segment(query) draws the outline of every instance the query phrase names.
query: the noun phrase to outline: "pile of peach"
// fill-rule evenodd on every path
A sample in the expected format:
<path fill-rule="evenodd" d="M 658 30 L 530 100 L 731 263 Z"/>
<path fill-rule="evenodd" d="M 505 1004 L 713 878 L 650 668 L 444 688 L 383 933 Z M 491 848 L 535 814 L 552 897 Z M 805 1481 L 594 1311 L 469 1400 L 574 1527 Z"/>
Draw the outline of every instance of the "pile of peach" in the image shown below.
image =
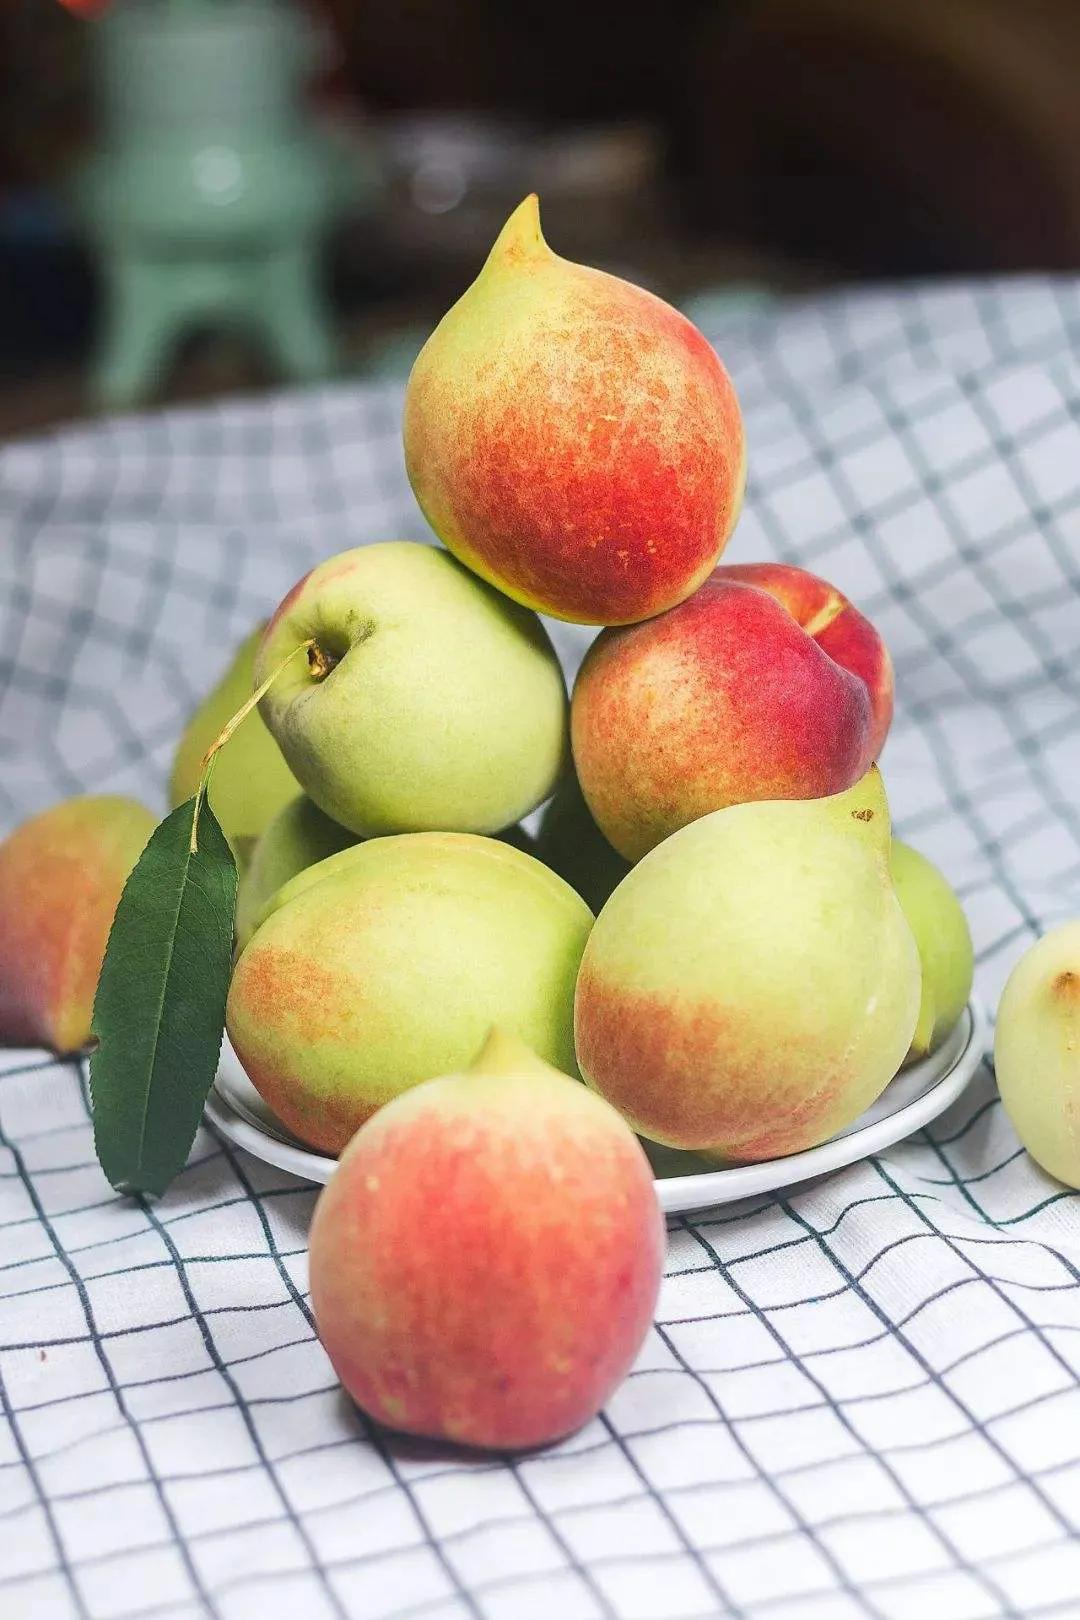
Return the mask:
<path fill-rule="evenodd" d="M 440 324 L 416 362 L 404 405 L 405 462 L 420 505 L 446 550 L 392 541 L 332 556 L 296 584 L 190 723 L 173 768 L 173 801 L 190 796 L 203 752 L 254 684 L 275 676 L 260 707 L 224 751 L 210 797 L 242 868 L 227 1029 L 247 1073 L 278 1117 L 302 1141 L 341 1158 L 312 1226 L 311 1279 L 319 1331 L 345 1385 L 371 1414 L 396 1428 L 486 1446 L 527 1446 L 561 1436 L 593 1414 L 635 1356 L 652 1315 L 663 1258 L 662 1222 L 641 1137 L 717 1161 L 764 1159 L 814 1146 L 855 1120 L 909 1056 L 930 1053 L 953 1028 L 971 988 L 971 938 L 950 887 L 924 858 L 894 842 L 877 761 L 893 715 L 891 660 L 874 627 L 829 583 L 773 562 L 716 567 L 740 511 L 746 455 L 736 393 L 714 352 L 684 317 L 648 293 L 550 252 L 531 198 L 509 220 L 478 279 Z M 0 849 L 0 1033 L 72 1051 L 86 1039 L 97 971 L 118 892 L 149 831 L 149 816 L 123 799 L 84 799 L 45 813 Z M 600 627 L 568 701 L 562 671 L 537 612 Z M 14 913 L 34 932 L 38 950 L 18 950 Z"/>

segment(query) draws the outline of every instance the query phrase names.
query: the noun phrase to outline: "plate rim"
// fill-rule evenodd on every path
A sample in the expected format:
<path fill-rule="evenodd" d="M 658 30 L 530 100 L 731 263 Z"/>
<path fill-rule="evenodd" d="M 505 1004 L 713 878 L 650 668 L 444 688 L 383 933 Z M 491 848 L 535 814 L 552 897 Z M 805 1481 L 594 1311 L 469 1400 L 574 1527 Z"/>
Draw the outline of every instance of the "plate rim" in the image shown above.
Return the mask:
<path fill-rule="evenodd" d="M 947 1069 L 921 1093 L 889 1115 L 793 1155 L 686 1175 L 653 1179 L 659 1202 L 665 1214 L 679 1214 L 733 1202 L 784 1187 L 794 1186 L 842 1169 L 906 1138 L 944 1112 L 961 1095 L 974 1076 L 988 1048 L 990 1025 L 986 1006 L 974 991 L 960 1017 L 968 1019 L 968 1032 Z M 339 1161 L 276 1135 L 253 1123 L 237 1109 L 223 1088 L 220 1067 L 204 1106 L 205 1117 L 233 1143 L 261 1161 L 317 1185 L 325 1185 Z"/>

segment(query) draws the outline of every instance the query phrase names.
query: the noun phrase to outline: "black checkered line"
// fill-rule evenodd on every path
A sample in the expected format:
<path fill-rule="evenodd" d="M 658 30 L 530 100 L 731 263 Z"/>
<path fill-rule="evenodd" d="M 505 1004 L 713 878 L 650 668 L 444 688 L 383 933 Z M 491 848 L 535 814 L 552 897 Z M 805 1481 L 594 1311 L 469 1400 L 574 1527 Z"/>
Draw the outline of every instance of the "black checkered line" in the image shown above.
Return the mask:
<path fill-rule="evenodd" d="M 992 1617 L 1080 1614 L 1080 1217 L 1076 1195 L 1045 1177 L 1019 1148 L 986 1066 L 949 1113 L 902 1145 L 813 1184 L 673 1222 L 658 1319 L 634 1370 L 598 1419 L 556 1448 L 513 1457 L 462 1454 L 380 1433 L 343 1397 L 312 1328 L 305 1242 L 315 1191 L 201 1130 L 186 1169 L 161 1201 L 116 1199 L 95 1164 L 80 1066 L 9 1051 L 0 1064 L 0 1613 L 37 1620 L 291 1616 L 405 1620 L 660 1620 Z M 728 558 L 776 557 L 822 572 L 876 619 L 897 665 L 899 711 L 883 763 L 898 828 L 943 867 L 965 899 L 977 945 L 979 987 L 992 1005 L 1014 960 L 1044 928 L 1080 911 L 1080 287 L 1068 279 L 860 291 L 729 316 L 709 330 L 740 386 L 751 448 L 751 491 Z M 130 791 L 158 807 L 177 732 L 238 641 L 311 563 L 343 547 L 386 538 L 429 538 L 403 477 L 397 388 L 343 386 L 81 427 L 0 451 L 0 826 L 75 791 Z M 572 674 L 592 632 L 553 625 L 558 651 Z"/>

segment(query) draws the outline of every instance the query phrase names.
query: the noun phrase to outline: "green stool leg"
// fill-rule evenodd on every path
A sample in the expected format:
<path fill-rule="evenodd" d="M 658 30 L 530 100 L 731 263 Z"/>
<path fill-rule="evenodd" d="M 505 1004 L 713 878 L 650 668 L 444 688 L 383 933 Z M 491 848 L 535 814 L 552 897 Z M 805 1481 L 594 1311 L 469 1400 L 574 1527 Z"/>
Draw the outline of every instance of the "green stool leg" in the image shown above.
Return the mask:
<path fill-rule="evenodd" d="M 335 369 L 337 351 L 325 314 L 325 307 L 318 286 L 313 244 L 303 243 L 297 246 L 280 248 L 267 257 L 256 279 L 262 293 L 254 312 L 261 337 L 286 376 L 298 381 L 311 381 L 326 376 Z"/>
<path fill-rule="evenodd" d="M 130 407 L 152 393 L 177 332 L 177 311 L 168 289 L 169 272 L 158 266 L 120 255 L 107 260 L 107 312 L 103 338 L 94 373 L 94 393 L 100 405 L 115 408 Z"/>

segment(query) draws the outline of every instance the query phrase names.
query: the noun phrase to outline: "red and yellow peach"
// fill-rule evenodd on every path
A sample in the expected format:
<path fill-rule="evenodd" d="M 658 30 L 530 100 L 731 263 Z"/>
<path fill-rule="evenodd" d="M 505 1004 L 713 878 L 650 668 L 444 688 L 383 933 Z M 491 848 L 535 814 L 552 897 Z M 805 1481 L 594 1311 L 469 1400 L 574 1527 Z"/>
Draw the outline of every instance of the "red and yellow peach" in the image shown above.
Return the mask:
<path fill-rule="evenodd" d="M 634 861 L 679 827 L 725 806 L 755 800 L 821 797 L 850 787 L 878 756 L 892 717 L 893 679 L 888 652 L 873 626 L 832 586 L 812 575 L 777 563 L 718 567 L 691 599 L 645 624 L 602 632 L 584 660 L 573 694 L 571 730 L 575 765 L 586 800 L 601 830 L 620 853 Z"/>
<path fill-rule="evenodd" d="M 556 617 L 591 624 L 632 623 L 668 608 L 690 594 L 711 570 L 739 517 L 745 474 L 744 436 L 738 402 L 728 375 L 712 348 L 685 317 L 650 293 L 603 272 L 566 261 L 552 252 L 541 235 L 537 199 L 531 196 L 512 214 L 476 281 L 444 318 L 416 360 L 405 400 L 404 437 L 407 470 L 421 507 L 438 536 L 462 561 L 514 599 Z"/>
<path fill-rule="evenodd" d="M 635 1358 L 652 1318 L 662 1267 L 664 1227 L 648 1162 L 629 1129 L 610 1105 L 540 1061 L 520 1043 L 495 1033 L 470 1071 L 426 1082 L 387 1105 L 356 1134 L 317 1206 L 309 1241 L 312 1303 L 323 1343 L 345 1388 L 369 1415 L 394 1429 L 479 1447 L 516 1450 L 557 1440 L 593 1417 Z"/>
<path fill-rule="evenodd" d="M 557 1067 L 574 1072 L 573 999 L 577 970 L 593 919 L 588 907 L 568 885 L 533 857 L 501 841 L 467 834 L 419 833 L 360 842 L 302 871 L 274 894 L 236 964 L 228 997 L 227 1023 L 232 1042 L 252 1082 L 283 1123 L 300 1138 L 327 1152 L 339 1153 L 366 1118 L 404 1089 L 467 1063 L 494 1022 L 506 1027 Z"/>
<path fill-rule="evenodd" d="M 111 925 L 126 879 L 154 829 L 154 818 L 143 806 L 125 797 L 104 795 L 80 797 L 61 803 L 21 824 L 0 848 L 0 1044 L 20 1046 L 43 1045 L 63 1054 L 78 1051 L 90 1040 L 93 1002 Z"/>

